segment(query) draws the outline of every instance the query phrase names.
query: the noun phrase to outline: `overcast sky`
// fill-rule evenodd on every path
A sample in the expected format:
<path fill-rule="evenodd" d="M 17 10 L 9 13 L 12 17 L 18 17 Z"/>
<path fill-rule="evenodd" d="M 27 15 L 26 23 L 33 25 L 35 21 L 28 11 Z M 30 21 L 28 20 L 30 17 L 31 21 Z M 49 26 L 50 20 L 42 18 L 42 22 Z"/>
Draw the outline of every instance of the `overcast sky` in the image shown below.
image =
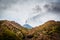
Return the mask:
<path fill-rule="evenodd" d="M 36 26 L 36 25 L 42 24 L 44 22 L 49 20 L 57 20 L 60 21 L 60 5 L 59 4 L 60 4 L 60 0 L 0 0 L 0 20 L 12 20 L 12 21 L 15 21 L 18 22 L 19 24 L 24 25 L 26 20 L 28 21 L 28 24 L 32 25 L 32 26 Z M 32 21 L 33 18 L 34 20 Z M 53 6 L 51 4 L 53 4 Z M 38 14 L 38 17 L 37 17 Z M 57 5 L 58 4 L 58 5 Z M 47 5 L 47 6 L 46 6 Z M 59 5 L 59 6 L 58 5 Z M 35 18 L 35 19 L 34 18 Z"/>

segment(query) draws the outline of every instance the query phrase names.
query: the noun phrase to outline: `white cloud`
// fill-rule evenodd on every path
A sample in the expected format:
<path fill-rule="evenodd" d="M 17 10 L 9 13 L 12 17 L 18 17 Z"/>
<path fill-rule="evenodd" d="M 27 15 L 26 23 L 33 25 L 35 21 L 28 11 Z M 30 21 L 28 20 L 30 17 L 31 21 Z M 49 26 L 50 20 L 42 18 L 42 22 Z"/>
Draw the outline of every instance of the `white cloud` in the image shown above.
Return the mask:
<path fill-rule="evenodd" d="M 52 0 L 1 0 L 1 2 L 0 2 L 0 19 L 8 19 L 8 20 L 13 20 L 21 24 L 22 26 L 28 18 L 29 20 L 28 24 L 32 25 L 32 26 L 35 26 L 42 23 L 43 22 L 47 20 L 49 20 L 54 18 L 55 20 L 56 18 L 54 18 L 56 15 L 55 16 L 46 13 L 46 11 L 44 10 L 44 8 L 42 8 L 42 7 L 46 2 L 47 1 L 47 3 L 51 2 Z M 41 7 L 42 11 L 40 13 L 35 13 L 35 12 L 33 12 L 33 10 L 32 10 L 35 7 L 35 5 L 40 5 L 40 7 Z M 38 18 L 34 20 L 33 18 L 31 22 L 29 18 L 36 16 L 36 15 L 39 15 L 39 18 Z M 53 1 L 56 1 L 56 0 L 53 0 Z M 50 15 L 47 17 L 47 15 Z M 37 19 L 39 19 L 38 21 Z M 43 2 L 45 2 L 43 3 Z M 58 19 L 59 20 L 59 18 Z M 40 15 L 39 15 L 40 14 Z M 45 15 L 44 15 L 45 14 Z M 52 17 L 51 17 L 52 16 Z M 52 18 L 53 17 L 53 18 Z M 32 22 L 33 21 L 33 22 Z"/>
<path fill-rule="evenodd" d="M 32 7 L 33 7 L 34 3 L 29 3 L 30 1 L 24 4 L 24 1 L 20 0 L 17 3 L 15 3 L 16 2 L 16 0 L 13 1 L 11 0 L 9 1 L 8 0 L 5 0 L 5 3 L 4 0 L 1 1 L 1 4 L 4 4 L 0 6 L 0 9 L 1 7 L 3 8 L 1 9 L 3 13 L 1 14 L 1 12 L 0 12 L 1 15 L 0 16 L 1 18 L 0 19 L 9 19 L 9 20 L 13 20 L 19 22 L 20 24 L 24 24 L 24 23 L 27 19 L 30 13 L 31 13 Z M 22 5 L 21 2 L 22 2 Z M 9 5 L 11 5 L 9 6 Z M 20 2 L 20 3 L 19 2 Z M 3 6 L 3 7 L 2 6 Z M 5 9 L 4 9 L 5 8 Z M 3 11 L 4 10 L 4 11 Z"/>

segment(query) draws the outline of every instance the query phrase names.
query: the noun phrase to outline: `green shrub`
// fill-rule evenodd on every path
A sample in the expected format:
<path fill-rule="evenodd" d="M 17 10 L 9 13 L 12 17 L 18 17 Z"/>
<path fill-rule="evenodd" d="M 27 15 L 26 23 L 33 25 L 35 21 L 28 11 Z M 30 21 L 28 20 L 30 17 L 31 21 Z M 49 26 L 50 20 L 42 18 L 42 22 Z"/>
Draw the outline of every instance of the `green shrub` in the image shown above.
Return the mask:
<path fill-rule="evenodd" d="M 5 29 L 1 38 L 0 36 L 0 40 L 3 40 L 1 39 L 6 40 L 19 40 L 19 39 L 14 32 L 11 31 L 7 29 L 6 30 Z"/>

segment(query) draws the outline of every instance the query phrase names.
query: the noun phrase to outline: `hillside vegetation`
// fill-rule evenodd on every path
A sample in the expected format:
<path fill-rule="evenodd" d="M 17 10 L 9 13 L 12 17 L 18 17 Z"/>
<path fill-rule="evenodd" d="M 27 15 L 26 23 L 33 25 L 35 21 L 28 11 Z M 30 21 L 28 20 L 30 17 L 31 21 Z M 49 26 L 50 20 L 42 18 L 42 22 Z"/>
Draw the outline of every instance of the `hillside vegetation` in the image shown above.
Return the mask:
<path fill-rule="evenodd" d="M 34 28 L 30 29 L 25 28 L 23 27 L 19 24 L 13 21 L 4 20 L 0 20 L 0 40 L 60 40 L 60 21 L 57 21 L 51 20 L 47 22 L 46 22 L 42 25 L 40 25 Z"/>

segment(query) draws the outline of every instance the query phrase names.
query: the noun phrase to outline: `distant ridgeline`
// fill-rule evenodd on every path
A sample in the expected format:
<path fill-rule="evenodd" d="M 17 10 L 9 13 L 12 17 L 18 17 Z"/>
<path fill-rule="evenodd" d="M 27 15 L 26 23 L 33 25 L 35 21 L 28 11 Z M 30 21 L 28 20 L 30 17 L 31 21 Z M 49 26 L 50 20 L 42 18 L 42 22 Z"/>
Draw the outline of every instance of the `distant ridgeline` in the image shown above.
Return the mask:
<path fill-rule="evenodd" d="M 26 28 L 31 29 L 33 27 L 31 26 L 28 24 L 27 24 L 22 25 Z"/>
<path fill-rule="evenodd" d="M 60 40 L 60 21 L 56 21 L 52 20 L 49 21 L 44 23 L 43 25 L 39 25 L 38 27 L 32 28 L 29 24 L 25 24 L 24 27 L 17 23 L 13 21 L 4 20 L 0 20 L 0 40 Z M 29 29 L 30 28 L 32 29 Z"/>
<path fill-rule="evenodd" d="M 33 27 L 27 23 L 27 20 L 26 20 L 24 25 L 22 26 L 29 29 L 30 29 Z"/>

